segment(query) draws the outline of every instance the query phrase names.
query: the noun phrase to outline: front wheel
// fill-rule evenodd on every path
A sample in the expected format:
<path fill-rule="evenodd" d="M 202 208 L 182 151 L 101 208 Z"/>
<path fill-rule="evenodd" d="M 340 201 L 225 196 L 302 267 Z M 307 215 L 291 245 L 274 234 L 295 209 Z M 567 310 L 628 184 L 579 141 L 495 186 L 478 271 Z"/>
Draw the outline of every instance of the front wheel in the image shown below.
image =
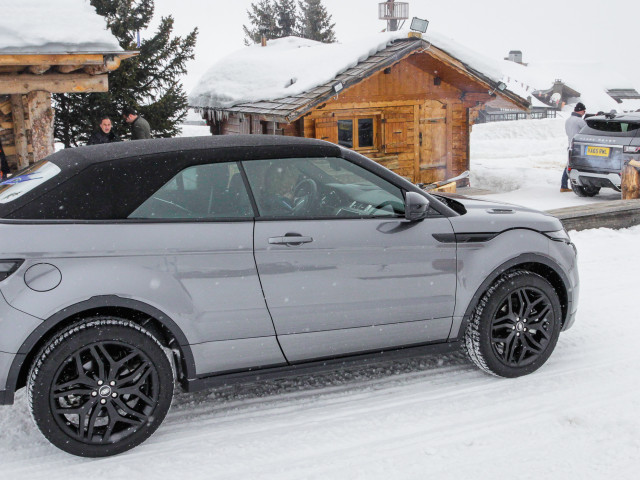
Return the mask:
<path fill-rule="evenodd" d="M 171 364 L 161 345 L 151 333 L 133 322 L 111 317 L 99 317 L 65 329 L 41 350 L 33 364 L 27 384 L 29 403 L 33 419 L 45 437 L 58 448 L 74 455 L 90 457 L 101 457 L 117 454 L 130 449 L 146 440 L 161 424 L 169 409 L 173 393 L 173 372 Z"/>
<path fill-rule="evenodd" d="M 504 274 L 492 285 L 482 297 L 474 311 L 465 332 L 465 350 L 473 362 L 484 371 L 498 376 L 509 377 L 517 377 L 533 372 L 546 362 L 556 345 L 561 327 L 561 308 L 558 296 L 552 285 L 546 279 L 534 273 L 521 270 Z"/>

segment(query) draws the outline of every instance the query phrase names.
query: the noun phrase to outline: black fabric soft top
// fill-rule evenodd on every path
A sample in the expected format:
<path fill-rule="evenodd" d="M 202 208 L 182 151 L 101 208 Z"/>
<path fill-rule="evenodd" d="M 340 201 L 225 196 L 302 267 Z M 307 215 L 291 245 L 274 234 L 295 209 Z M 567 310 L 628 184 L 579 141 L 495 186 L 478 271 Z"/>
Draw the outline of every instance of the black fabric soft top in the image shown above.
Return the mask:
<path fill-rule="evenodd" d="M 239 159 L 259 158 L 268 152 L 268 156 L 272 158 L 276 156 L 291 157 L 297 153 L 303 156 L 333 156 L 340 155 L 340 148 L 336 145 L 325 141 L 307 138 L 263 135 L 214 135 L 210 136 L 190 137 L 128 141 L 115 144 L 96 145 L 62 150 L 45 158 L 63 169 L 76 167 L 79 163 L 85 166 L 90 164 L 132 157 L 139 157 L 157 154 L 186 151 L 209 150 L 219 150 L 224 153 L 227 160 L 231 157 Z M 246 155 L 250 152 L 251 156 Z"/>

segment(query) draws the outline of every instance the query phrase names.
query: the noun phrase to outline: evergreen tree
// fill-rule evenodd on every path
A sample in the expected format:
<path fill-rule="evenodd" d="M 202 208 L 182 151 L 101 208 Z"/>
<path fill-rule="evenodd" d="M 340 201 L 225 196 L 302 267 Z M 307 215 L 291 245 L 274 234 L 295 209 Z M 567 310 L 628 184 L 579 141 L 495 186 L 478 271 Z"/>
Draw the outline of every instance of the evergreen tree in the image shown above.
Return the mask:
<path fill-rule="evenodd" d="M 179 134 L 179 125 L 186 115 L 188 104 L 179 76 L 186 73 L 185 63 L 194 57 L 193 52 L 197 36 L 197 28 L 183 38 L 171 36 L 174 22 L 172 17 L 163 17 L 157 30 L 151 37 L 142 41 L 139 49 L 136 45 L 136 32 L 147 28 L 153 16 L 154 0 L 90 0 L 91 4 L 96 8 L 97 13 L 106 17 L 108 27 L 125 50 L 140 50 L 140 55 L 122 61 L 118 69 L 109 73 L 109 91 L 104 93 L 80 94 L 54 94 L 54 105 L 56 112 L 54 129 L 55 137 L 67 147 L 84 143 L 95 129 L 100 115 L 110 115 L 114 121 L 116 133 L 121 136 L 129 136 L 128 128 L 121 119 L 121 112 L 125 106 L 133 107 L 150 123 L 153 137 L 171 137 Z"/>
<path fill-rule="evenodd" d="M 298 35 L 298 18 L 295 0 L 279 0 L 274 4 L 277 24 L 277 31 L 278 37 L 282 37 Z"/>
<path fill-rule="evenodd" d="M 243 28 L 245 35 L 245 45 L 250 45 L 253 43 L 260 43 L 263 34 L 268 39 L 279 38 L 279 29 L 277 24 L 276 11 L 276 7 L 272 0 L 260 0 L 257 4 L 253 2 L 250 6 L 250 10 L 247 11 L 252 29 L 243 24 Z"/>
<path fill-rule="evenodd" d="M 331 15 L 329 15 L 321 0 L 303 0 L 299 2 L 300 14 L 299 18 L 301 37 L 325 43 L 332 43 L 336 41 L 334 29 L 336 23 L 331 23 Z"/>

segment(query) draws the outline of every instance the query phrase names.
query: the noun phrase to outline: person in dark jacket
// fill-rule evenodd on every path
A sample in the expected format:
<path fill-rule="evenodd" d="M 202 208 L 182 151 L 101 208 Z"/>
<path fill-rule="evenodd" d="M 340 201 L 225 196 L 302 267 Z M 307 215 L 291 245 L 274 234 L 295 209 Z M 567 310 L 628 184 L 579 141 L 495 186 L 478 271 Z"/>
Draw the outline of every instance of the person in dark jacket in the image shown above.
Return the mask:
<path fill-rule="evenodd" d="M 116 142 L 120 142 L 121 140 L 112 130 L 112 122 L 109 116 L 102 116 L 100 119 L 99 129 L 91 135 L 88 141 L 87 145 L 92 145 Z"/>
<path fill-rule="evenodd" d="M 10 172 L 10 168 L 7 161 L 1 142 L 0 143 L 0 179 L 4 179 L 7 178 L 7 177 Z"/>
<path fill-rule="evenodd" d="M 132 136 L 132 140 L 147 139 L 151 139 L 150 125 L 146 120 L 139 115 L 137 113 L 134 109 L 130 108 L 125 108 L 123 112 L 123 117 L 126 123 L 130 124 Z"/>
<path fill-rule="evenodd" d="M 585 120 L 583 118 L 586 112 L 586 108 L 584 104 L 578 101 L 570 117 L 568 117 L 565 123 L 565 129 L 568 139 L 568 147 L 570 150 L 573 138 L 586 124 Z M 560 192 L 571 192 L 572 190 L 569 185 L 568 178 L 568 171 L 566 166 L 562 175 Z"/>

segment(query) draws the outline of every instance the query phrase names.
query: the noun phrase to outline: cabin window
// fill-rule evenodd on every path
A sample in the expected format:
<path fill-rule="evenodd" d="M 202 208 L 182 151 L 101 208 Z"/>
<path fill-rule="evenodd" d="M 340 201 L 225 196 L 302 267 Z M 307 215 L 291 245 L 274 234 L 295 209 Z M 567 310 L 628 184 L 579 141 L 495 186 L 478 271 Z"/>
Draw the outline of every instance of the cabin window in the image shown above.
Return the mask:
<path fill-rule="evenodd" d="M 375 124 L 373 116 L 368 118 L 360 118 L 342 119 L 337 121 L 338 133 L 338 144 L 356 150 L 371 149 L 375 148 Z"/>

